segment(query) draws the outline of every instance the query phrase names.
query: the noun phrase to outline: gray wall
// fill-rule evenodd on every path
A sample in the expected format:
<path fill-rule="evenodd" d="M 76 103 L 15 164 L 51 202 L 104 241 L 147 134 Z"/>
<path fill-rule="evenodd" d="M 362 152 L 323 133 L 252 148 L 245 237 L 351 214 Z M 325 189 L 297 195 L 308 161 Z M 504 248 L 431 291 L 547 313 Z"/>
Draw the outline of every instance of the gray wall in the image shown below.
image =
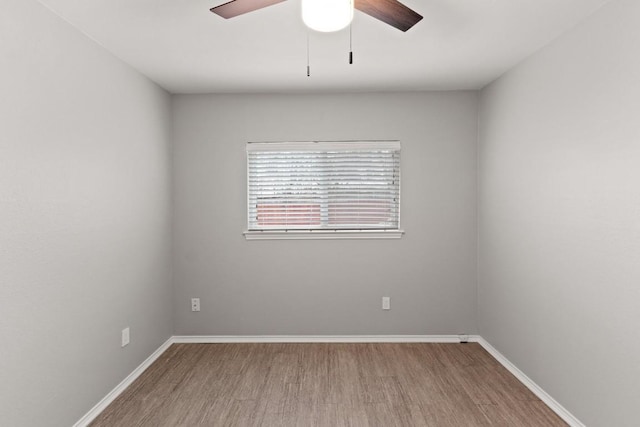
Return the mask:
<path fill-rule="evenodd" d="M 481 144 L 479 211 L 480 246 L 479 333 L 588 426 L 638 426 L 637 405 L 640 400 L 640 342 L 637 331 L 640 320 L 640 115 L 640 1 L 624 0 L 610 3 L 584 23 L 485 89 L 481 96 L 480 140 Z"/>
<path fill-rule="evenodd" d="M 110 55 L 36 2 L 20 0 L 3 1 L 0 16 L 0 376 L 0 426 L 71 426 L 171 335 L 170 208 L 170 96 Z M 120 330 L 130 325 L 132 344 L 120 349 Z"/>
<path fill-rule="evenodd" d="M 477 94 L 470 92 L 404 94 L 282 95 L 185 95 L 175 97 L 174 222 L 174 313 L 176 334 L 332 334 L 448 334 L 476 332 L 476 166 Z M 402 143 L 402 225 L 407 234 L 400 240 L 246 241 L 241 233 L 246 229 L 246 140 L 400 139 Z M 202 312 L 191 313 L 189 298 L 202 298 Z M 381 296 L 391 296 L 392 310 L 381 311 Z"/>

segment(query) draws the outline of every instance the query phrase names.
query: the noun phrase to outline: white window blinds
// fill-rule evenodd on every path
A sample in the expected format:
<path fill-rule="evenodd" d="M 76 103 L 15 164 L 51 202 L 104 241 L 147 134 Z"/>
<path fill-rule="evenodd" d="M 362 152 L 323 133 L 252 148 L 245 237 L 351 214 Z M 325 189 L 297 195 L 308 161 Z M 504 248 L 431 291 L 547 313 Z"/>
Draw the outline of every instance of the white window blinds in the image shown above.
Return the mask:
<path fill-rule="evenodd" d="M 364 141 L 360 142 L 307 142 L 247 143 L 248 179 L 248 231 L 283 230 L 398 230 L 400 219 L 400 143 L 396 141 Z"/>

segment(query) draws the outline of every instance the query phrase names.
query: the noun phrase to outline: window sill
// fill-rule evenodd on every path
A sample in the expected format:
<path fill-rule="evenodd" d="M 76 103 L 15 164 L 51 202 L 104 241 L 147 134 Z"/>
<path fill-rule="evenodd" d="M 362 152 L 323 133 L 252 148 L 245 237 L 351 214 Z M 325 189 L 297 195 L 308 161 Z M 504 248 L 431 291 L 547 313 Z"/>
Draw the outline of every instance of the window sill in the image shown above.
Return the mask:
<path fill-rule="evenodd" d="M 245 240 L 302 240 L 325 239 L 400 239 L 404 233 L 404 230 L 290 230 L 286 231 L 244 231 Z"/>

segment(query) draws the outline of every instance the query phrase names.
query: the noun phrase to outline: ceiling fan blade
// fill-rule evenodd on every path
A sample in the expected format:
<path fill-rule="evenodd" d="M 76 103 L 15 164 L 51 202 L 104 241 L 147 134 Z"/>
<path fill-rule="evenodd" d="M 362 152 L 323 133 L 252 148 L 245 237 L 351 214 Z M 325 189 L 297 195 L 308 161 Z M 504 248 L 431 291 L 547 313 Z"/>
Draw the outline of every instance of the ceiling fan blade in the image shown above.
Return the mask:
<path fill-rule="evenodd" d="M 250 12 L 282 2 L 287 0 L 233 0 L 210 9 L 212 12 L 217 14 L 222 17 L 227 19 Z"/>
<path fill-rule="evenodd" d="M 411 28 L 423 18 L 421 15 L 396 0 L 355 0 L 354 7 L 362 12 L 382 21 L 404 32 Z"/>

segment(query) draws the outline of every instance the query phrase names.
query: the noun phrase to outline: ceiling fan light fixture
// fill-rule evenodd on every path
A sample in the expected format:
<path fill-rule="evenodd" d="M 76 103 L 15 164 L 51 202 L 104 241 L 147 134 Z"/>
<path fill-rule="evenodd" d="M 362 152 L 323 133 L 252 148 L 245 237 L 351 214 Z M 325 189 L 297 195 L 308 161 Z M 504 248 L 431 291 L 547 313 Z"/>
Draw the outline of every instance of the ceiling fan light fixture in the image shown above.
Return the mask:
<path fill-rule="evenodd" d="M 302 19 L 306 26 L 314 30 L 322 32 L 334 32 L 345 28 L 352 22 L 354 10 L 353 0 L 302 0 Z"/>

